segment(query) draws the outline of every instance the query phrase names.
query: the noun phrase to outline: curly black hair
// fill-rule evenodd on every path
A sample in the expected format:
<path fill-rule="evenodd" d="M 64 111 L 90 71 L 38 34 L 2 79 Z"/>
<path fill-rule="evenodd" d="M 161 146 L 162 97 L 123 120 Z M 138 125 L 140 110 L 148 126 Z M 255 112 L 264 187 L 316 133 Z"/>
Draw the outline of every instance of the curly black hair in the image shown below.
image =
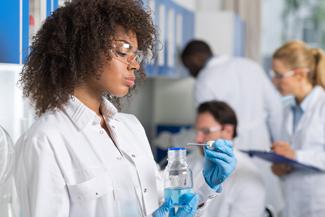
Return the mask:
<path fill-rule="evenodd" d="M 124 27 L 126 31 L 132 31 L 137 34 L 138 46 L 147 57 L 153 50 L 156 37 L 156 31 L 152 21 L 150 11 L 144 9 L 142 1 L 138 0 L 75 0 L 57 9 L 52 15 L 47 18 L 41 28 L 33 39 L 31 51 L 23 68 L 19 83 L 22 84 L 24 96 L 29 97 L 35 105 L 37 115 L 41 115 L 47 111 L 60 108 L 67 102 L 75 87 L 81 82 L 85 81 L 91 77 L 100 74 L 103 63 L 103 53 L 109 60 L 111 57 L 110 50 L 116 27 L 120 26 Z M 140 68 L 140 75 L 144 76 L 143 65 Z M 118 104 L 118 98 L 110 100 Z"/>

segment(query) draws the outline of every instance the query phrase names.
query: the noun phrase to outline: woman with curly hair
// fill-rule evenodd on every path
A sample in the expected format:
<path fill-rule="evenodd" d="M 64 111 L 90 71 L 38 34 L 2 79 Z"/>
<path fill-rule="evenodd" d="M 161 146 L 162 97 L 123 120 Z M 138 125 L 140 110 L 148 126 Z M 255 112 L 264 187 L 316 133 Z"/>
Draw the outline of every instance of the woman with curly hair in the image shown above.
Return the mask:
<path fill-rule="evenodd" d="M 145 132 L 139 121 L 132 115 L 120 113 L 115 106 L 119 105 L 118 99 L 127 95 L 134 88 L 137 78 L 143 78 L 142 59 L 152 51 L 156 34 L 149 13 L 144 10 L 141 1 L 133 0 L 76 0 L 58 9 L 47 19 L 34 39 L 29 57 L 21 75 L 21 82 L 25 96 L 29 97 L 34 104 L 39 118 L 27 132 L 17 142 L 17 161 L 15 177 L 23 217 L 113 217 L 148 216 L 161 217 L 166 215 L 172 207 L 172 202 L 169 198 L 159 207 L 159 176 Z M 215 151 L 210 150 L 205 172 L 201 174 L 197 189 L 203 202 L 220 188 L 220 183 L 232 172 L 235 162 L 231 148 L 218 148 L 221 149 L 217 159 Z M 194 216 L 199 199 L 196 193 L 187 193 L 182 197 L 181 206 L 175 216 Z M 223 141 L 214 143 L 220 145 Z"/>

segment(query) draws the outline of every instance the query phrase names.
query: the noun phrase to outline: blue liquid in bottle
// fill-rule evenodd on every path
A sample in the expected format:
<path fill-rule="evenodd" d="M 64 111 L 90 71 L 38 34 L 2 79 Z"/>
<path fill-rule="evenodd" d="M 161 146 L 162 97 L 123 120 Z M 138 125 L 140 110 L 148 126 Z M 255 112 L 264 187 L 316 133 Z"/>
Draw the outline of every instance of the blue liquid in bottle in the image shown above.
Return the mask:
<path fill-rule="evenodd" d="M 165 201 L 166 200 L 169 198 L 171 198 L 173 203 L 173 206 L 181 206 L 180 202 L 179 200 L 182 195 L 186 193 L 193 193 L 192 188 L 167 188 L 165 189 L 164 190 Z"/>
<path fill-rule="evenodd" d="M 165 169 L 164 174 L 164 193 L 165 201 L 171 198 L 173 207 L 171 213 L 176 212 L 181 207 L 185 205 L 180 199 L 184 194 L 189 193 L 193 193 L 192 189 L 193 183 L 192 173 L 186 161 L 186 148 L 181 148 L 176 147 L 168 149 L 168 163 Z"/>

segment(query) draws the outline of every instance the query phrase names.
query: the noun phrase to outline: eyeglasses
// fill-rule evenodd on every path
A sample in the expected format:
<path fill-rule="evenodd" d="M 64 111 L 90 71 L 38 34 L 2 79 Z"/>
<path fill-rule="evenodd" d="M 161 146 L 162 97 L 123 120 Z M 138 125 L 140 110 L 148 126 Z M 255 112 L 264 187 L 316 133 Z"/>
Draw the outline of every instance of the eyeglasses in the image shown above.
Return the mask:
<path fill-rule="evenodd" d="M 288 71 L 284 73 L 281 73 L 281 74 L 272 70 L 270 70 L 270 74 L 272 78 L 280 80 L 285 78 L 293 76 L 295 73 L 295 71 L 293 70 Z"/>
<path fill-rule="evenodd" d="M 131 44 L 123 40 L 114 40 L 113 43 L 113 47 L 112 51 L 115 55 L 117 59 L 124 63 L 128 65 L 129 64 L 134 61 L 136 61 L 139 65 L 143 61 L 144 57 L 143 51 L 139 50 L 134 50 Z"/>
<path fill-rule="evenodd" d="M 206 136 L 212 133 L 217 132 L 222 130 L 222 128 L 218 126 L 218 127 L 202 128 L 196 129 L 196 133 L 201 133 Z"/>

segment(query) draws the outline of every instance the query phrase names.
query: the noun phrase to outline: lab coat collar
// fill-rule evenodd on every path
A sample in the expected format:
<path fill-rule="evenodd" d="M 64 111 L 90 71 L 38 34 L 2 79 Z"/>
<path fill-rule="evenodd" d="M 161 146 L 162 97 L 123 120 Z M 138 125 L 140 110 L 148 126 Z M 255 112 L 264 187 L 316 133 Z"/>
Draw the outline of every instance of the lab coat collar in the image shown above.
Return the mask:
<path fill-rule="evenodd" d="M 304 111 L 306 111 L 308 108 L 308 106 L 315 104 L 313 103 L 317 98 L 320 92 L 322 92 L 322 88 L 319 86 L 315 86 L 311 91 L 300 104 L 301 109 Z"/>
<path fill-rule="evenodd" d="M 219 56 L 215 56 L 209 59 L 205 67 L 205 68 L 209 68 L 213 66 L 221 63 L 229 59 L 230 57 L 226 55 L 217 55 Z"/>
<path fill-rule="evenodd" d="M 286 123 L 286 129 L 289 134 L 289 135 L 293 135 L 293 138 L 290 139 L 291 142 L 293 142 L 294 137 L 299 134 L 299 132 L 304 128 L 302 127 L 306 125 L 305 123 L 309 118 L 309 117 L 314 111 L 313 107 L 314 107 L 317 101 L 321 95 L 323 91 L 322 87 L 318 86 L 315 86 L 311 92 L 305 98 L 300 105 L 304 113 L 299 122 L 294 133 L 293 132 L 293 114 L 291 111 L 288 115 Z M 292 112 L 292 104 L 290 108 Z"/>
<path fill-rule="evenodd" d="M 109 119 L 114 117 L 118 112 L 117 108 L 108 100 L 106 99 L 108 98 L 102 97 L 102 102 L 100 108 L 103 115 L 105 119 Z"/>
<path fill-rule="evenodd" d="M 85 127 L 91 122 L 95 122 L 100 123 L 100 117 L 98 117 L 96 113 L 81 102 L 78 98 L 74 96 L 70 96 L 70 97 L 67 103 L 64 107 L 63 109 L 79 129 L 83 129 Z M 104 97 L 102 97 L 102 102 L 100 106 L 101 110 L 102 113 L 105 119 L 108 119 L 113 117 L 118 111 L 115 106 Z"/>
<path fill-rule="evenodd" d="M 309 94 L 304 98 L 302 102 L 298 105 L 296 101 L 294 101 L 294 105 L 293 103 L 292 107 L 297 106 L 299 106 L 302 110 L 304 113 L 308 108 L 309 106 L 315 104 L 313 103 L 317 98 L 318 94 L 322 91 L 322 88 L 319 86 L 315 86 Z"/>

